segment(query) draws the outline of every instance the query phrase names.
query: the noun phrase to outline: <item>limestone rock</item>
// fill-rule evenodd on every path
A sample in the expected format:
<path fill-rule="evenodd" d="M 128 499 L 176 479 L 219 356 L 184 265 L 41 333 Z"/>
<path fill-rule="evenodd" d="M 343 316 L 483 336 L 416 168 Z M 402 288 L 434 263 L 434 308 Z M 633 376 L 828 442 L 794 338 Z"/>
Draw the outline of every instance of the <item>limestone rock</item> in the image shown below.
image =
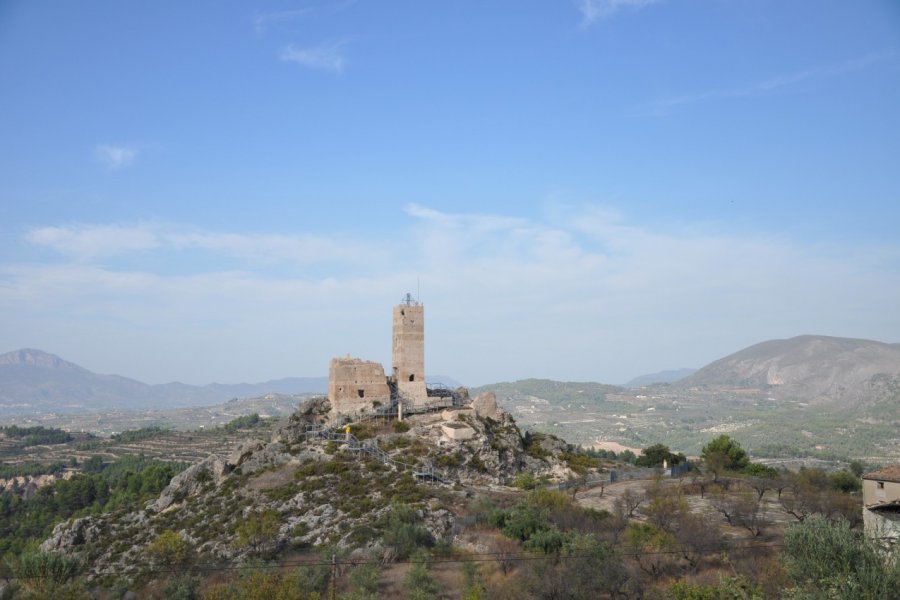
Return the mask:
<path fill-rule="evenodd" d="M 218 456 L 211 454 L 205 459 L 189 467 L 184 471 L 173 477 L 169 484 L 155 501 L 150 502 L 147 507 L 158 512 L 164 510 L 173 504 L 195 495 L 210 481 L 217 483 L 221 482 L 230 470 L 229 465 Z"/>
<path fill-rule="evenodd" d="M 501 418 L 502 412 L 497 403 L 495 394 L 492 392 L 484 392 L 476 397 L 472 402 L 472 406 L 477 416 L 481 418 L 489 418 L 497 420 Z"/>
<path fill-rule="evenodd" d="M 247 460 L 258 450 L 262 449 L 265 445 L 263 441 L 257 439 L 255 440 L 249 440 L 241 444 L 238 449 L 231 453 L 228 457 L 226 462 L 231 468 L 240 466 Z"/>
<path fill-rule="evenodd" d="M 251 474 L 270 466 L 276 466 L 284 464 L 292 460 L 292 456 L 288 453 L 285 445 L 279 442 L 272 442 L 264 446 L 260 445 L 256 450 L 252 452 L 246 457 L 242 458 L 241 465 L 242 473 L 247 474 Z"/>
<path fill-rule="evenodd" d="M 58 552 L 65 553 L 70 552 L 80 545 L 97 540 L 102 533 L 94 517 L 84 517 L 68 522 L 63 522 L 56 525 L 52 533 L 40 546 L 40 550 L 46 552 Z"/>

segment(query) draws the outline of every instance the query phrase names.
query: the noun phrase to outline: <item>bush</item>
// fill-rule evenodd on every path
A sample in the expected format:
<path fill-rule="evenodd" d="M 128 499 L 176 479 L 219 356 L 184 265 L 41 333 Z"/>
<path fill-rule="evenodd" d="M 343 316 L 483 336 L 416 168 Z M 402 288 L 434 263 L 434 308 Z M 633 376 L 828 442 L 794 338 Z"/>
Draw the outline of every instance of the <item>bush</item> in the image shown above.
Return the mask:
<path fill-rule="evenodd" d="M 514 486 L 524 490 L 533 490 L 537 485 L 537 480 L 532 473 L 525 472 L 517 475 L 514 481 Z"/>
<path fill-rule="evenodd" d="M 398 420 L 392 423 L 392 428 L 394 432 L 399 433 L 404 433 L 410 430 L 410 426 L 407 422 Z"/>
<path fill-rule="evenodd" d="M 382 539 L 383 544 L 393 550 L 397 558 L 407 558 L 418 548 L 431 548 L 434 544 L 434 539 L 428 530 L 417 524 L 419 517 L 416 510 L 406 504 L 394 504 L 389 512 L 385 529 Z"/>
<path fill-rule="evenodd" d="M 823 518 L 811 517 L 800 523 L 793 524 L 785 534 L 785 552 L 788 576 L 803 590 L 810 592 L 810 597 L 839 598 L 849 600 L 877 598 L 896 598 L 900 585 L 900 564 L 897 560 L 897 548 L 892 549 L 887 556 L 860 532 L 852 530 L 847 521 L 832 523 Z"/>

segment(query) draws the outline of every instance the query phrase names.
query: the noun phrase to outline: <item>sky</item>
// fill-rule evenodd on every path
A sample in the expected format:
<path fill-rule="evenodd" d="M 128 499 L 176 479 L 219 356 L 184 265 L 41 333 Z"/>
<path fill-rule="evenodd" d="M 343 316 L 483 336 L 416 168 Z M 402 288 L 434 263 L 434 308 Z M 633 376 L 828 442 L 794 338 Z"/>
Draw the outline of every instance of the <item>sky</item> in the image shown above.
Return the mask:
<path fill-rule="evenodd" d="M 327 374 L 329 358 L 349 354 L 390 365 L 391 308 L 408 292 L 419 297 L 426 311 L 426 373 L 448 376 L 470 385 L 532 377 L 617 383 L 664 369 L 698 367 L 762 340 L 817 334 L 900 342 L 900 4 L 892 0 L 721 0 L 273 1 L 41 2 L 4 0 L 0 13 L 0 353 L 25 347 L 46 350 L 98 373 L 114 373 L 149 382 L 231 383 Z"/>

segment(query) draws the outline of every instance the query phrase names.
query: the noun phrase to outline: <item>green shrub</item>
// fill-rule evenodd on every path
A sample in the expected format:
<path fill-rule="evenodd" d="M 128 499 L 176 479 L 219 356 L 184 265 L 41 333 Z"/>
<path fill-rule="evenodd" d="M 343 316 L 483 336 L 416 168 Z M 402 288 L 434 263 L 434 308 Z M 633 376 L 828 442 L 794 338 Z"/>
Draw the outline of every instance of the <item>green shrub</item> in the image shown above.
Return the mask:
<path fill-rule="evenodd" d="M 530 490 L 534 489 L 537 485 L 537 480 L 533 474 L 528 472 L 524 472 L 517 475 L 514 481 L 514 486 L 521 489 L 526 490 Z"/>
<path fill-rule="evenodd" d="M 487 467 L 480 457 L 476 455 L 472 455 L 467 464 L 468 467 L 476 471 L 483 473 L 487 472 Z"/>
<path fill-rule="evenodd" d="M 385 529 L 382 539 L 384 545 L 391 548 L 395 551 L 398 558 L 405 558 L 410 556 L 416 549 L 433 547 L 434 540 L 429 531 L 418 524 L 420 518 L 416 510 L 409 505 L 401 504 L 394 504 L 389 512 Z"/>
<path fill-rule="evenodd" d="M 397 420 L 392 423 L 392 428 L 394 432 L 399 433 L 404 433 L 410 430 L 410 425 L 406 422 Z"/>

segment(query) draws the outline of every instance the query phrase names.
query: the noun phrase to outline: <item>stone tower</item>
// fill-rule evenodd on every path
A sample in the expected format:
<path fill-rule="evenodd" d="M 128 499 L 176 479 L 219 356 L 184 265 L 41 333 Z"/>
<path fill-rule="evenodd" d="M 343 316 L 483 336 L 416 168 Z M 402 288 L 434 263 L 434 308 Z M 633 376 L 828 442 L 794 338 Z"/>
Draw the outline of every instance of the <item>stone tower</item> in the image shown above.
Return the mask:
<path fill-rule="evenodd" d="M 392 355 L 393 377 L 396 382 L 397 390 L 402 397 L 416 404 L 421 404 L 427 401 L 424 364 L 424 307 L 407 294 L 403 302 L 393 308 L 393 348 Z"/>

